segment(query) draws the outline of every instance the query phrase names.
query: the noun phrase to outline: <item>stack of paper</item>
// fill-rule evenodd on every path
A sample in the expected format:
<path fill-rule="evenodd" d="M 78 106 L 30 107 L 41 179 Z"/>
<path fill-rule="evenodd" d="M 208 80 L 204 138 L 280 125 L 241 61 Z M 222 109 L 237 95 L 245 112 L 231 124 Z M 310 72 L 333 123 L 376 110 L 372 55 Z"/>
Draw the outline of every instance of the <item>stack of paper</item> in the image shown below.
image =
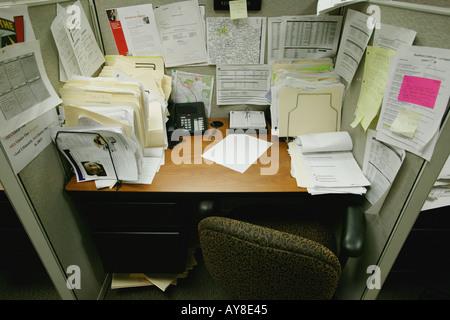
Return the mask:
<path fill-rule="evenodd" d="M 178 280 L 187 277 L 189 271 L 192 270 L 197 263 L 193 254 L 193 250 L 189 250 L 187 259 L 186 268 L 185 272 L 178 274 L 155 274 L 133 273 L 114 273 L 113 278 L 111 284 L 111 289 L 129 288 L 133 287 L 148 286 L 154 285 L 160 289 L 160 290 L 164 291 L 171 285 L 176 285 Z"/>
<path fill-rule="evenodd" d="M 115 182 L 119 180 L 127 180 L 134 181 L 138 179 L 138 174 L 142 167 L 142 154 L 140 148 L 132 139 L 128 138 L 121 126 L 101 126 L 73 127 L 68 128 L 52 127 L 50 132 L 52 137 L 59 149 L 73 167 L 78 182 L 97 180 L 111 180 Z"/>
<path fill-rule="evenodd" d="M 333 70 L 331 59 L 323 59 L 321 60 L 299 60 L 291 62 L 276 62 L 273 67 L 274 81 L 270 93 L 272 134 L 282 137 L 293 137 L 304 134 L 340 131 L 341 113 L 344 90 L 344 85 L 340 82 L 340 78 Z"/>
<path fill-rule="evenodd" d="M 370 183 L 365 177 L 353 156 L 352 151 L 353 146 L 351 138 L 347 132 L 331 132 L 298 136 L 295 141 L 289 143 L 289 153 L 291 157 L 292 171 L 292 175 L 296 178 L 298 186 L 303 188 L 307 188 L 308 192 L 314 195 L 332 193 L 343 193 L 364 194 Z"/>

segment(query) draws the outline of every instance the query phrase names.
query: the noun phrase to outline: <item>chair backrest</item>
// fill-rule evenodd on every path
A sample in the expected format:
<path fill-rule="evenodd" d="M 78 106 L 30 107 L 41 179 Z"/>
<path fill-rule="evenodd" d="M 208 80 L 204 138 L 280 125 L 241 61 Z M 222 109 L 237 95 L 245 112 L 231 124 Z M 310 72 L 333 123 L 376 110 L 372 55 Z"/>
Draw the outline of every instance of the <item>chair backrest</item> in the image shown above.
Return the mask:
<path fill-rule="evenodd" d="M 224 217 L 206 217 L 198 224 L 200 244 L 206 266 L 212 276 L 225 290 L 238 299 L 275 299 L 279 300 L 298 299 L 310 300 L 315 299 L 331 299 L 337 287 L 341 271 L 339 261 L 335 254 L 323 245 L 303 237 L 241 221 Z"/>

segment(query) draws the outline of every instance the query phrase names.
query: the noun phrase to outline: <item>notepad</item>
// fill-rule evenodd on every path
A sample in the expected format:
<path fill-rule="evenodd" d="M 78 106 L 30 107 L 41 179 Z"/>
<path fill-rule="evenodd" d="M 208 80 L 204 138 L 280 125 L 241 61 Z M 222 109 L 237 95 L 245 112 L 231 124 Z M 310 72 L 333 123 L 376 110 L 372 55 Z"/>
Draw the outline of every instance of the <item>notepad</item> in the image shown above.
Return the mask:
<path fill-rule="evenodd" d="M 230 111 L 230 126 L 229 124 L 230 129 L 250 129 L 261 130 L 266 128 L 266 123 L 265 116 L 263 111 Z"/>

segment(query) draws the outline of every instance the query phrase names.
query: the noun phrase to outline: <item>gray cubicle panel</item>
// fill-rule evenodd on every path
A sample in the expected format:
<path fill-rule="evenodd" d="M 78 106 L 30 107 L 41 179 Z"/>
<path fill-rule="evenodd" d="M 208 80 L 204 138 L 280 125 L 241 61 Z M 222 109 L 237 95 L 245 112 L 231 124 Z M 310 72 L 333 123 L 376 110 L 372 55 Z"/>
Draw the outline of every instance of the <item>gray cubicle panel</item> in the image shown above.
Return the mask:
<path fill-rule="evenodd" d="M 6 192 L 51 278 L 62 299 L 99 299 L 104 292 L 106 285 L 107 275 L 104 271 L 90 238 L 90 234 L 74 208 L 71 200 L 64 191 L 65 183 L 64 170 L 60 156 L 54 145 L 50 144 L 17 175 L 14 175 L 3 149 L 0 157 L 2 168 L 1 179 Z M 64 8 L 75 1 L 46 1 L 39 4 L 30 2 L 28 10 L 30 18 L 36 38 L 40 41 L 41 50 L 47 75 L 56 91 L 60 87 L 59 76 L 58 53 L 50 29 L 51 24 L 56 15 L 56 2 L 60 2 Z M 73 271 L 67 272 L 70 265 L 77 265 L 80 269 L 81 288 L 69 290 L 66 285 L 66 281 Z M 87 0 L 81 0 L 84 10 L 89 18 L 89 8 Z"/>
<path fill-rule="evenodd" d="M 340 287 L 338 291 L 339 295 L 346 299 L 375 299 L 380 290 L 371 290 L 366 287 L 366 281 L 371 274 L 366 271 L 371 264 L 380 267 L 382 283 L 385 280 L 409 232 L 421 210 L 423 204 L 449 153 L 450 145 L 448 145 L 450 125 L 447 121 L 443 121 L 440 137 L 432 158 L 429 162 L 414 154 L 408 152 L 403 164 L 381 209 L 378 214 L 366 214 L 368 223 L 367 244 L 363 257 L 354 260 L 350 260 L 343 273 Z M 448 9 L 446 14 L 440 9 L 419 7 L 406 1 L 402 3 L 395 2 L 383 4 L 379 1 L 370 1 L 370 3 L 362 3 L 351 6 L 350 8 L 365 13 L 369 4 L 375 4 L 379 6 L 381 15 L 381 22 L 414 30 L 418 33 L 413 45 L 431 47 L 450 48 L 450 35 L 447 31 L 449 22 Z M 343 110 L 342 129 L 347 131 L 351 134 L 354 145 L 354 155 L 361 166 L 363 162 L 366 139 L 366 134 L 360 125 L 353 129 L 350 124 L 354 119 L 354 113 L 359 94 L 364 66 L 363 58 L 352 83 L 347 90 Z M 450 8 L 449 1 L 417 1 L 422 5 L 430 3 Z M 376 119 L 369 128 L 376 129 Z"/>

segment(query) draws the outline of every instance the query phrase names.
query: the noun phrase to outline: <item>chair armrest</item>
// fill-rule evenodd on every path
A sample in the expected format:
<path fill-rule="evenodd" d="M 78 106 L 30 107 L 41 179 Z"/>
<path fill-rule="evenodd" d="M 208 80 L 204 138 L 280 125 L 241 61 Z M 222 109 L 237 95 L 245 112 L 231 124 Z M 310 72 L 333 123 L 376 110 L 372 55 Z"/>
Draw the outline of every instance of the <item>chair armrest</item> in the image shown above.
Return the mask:
<path fill-rule="evenodd" d="M 198 203 L 197 213 L 201 218 L 209 216 L 213 214 L 217 214 L 217 212 L 214 212 L 217 210 L 217 206 L 215 201 L 209 200 L 203 200 Z"/>
<path fill-rule="evenodd" d="M 349 257 L 359 257 L 362 253 L 365 244 L 366 230 L 366 219 L 364 211 L 362 207 L 355 207 L 351 206 L 347 208 L 342 227 L 341 241 L 340 246 L 340 252 L 341 260 L 345 261 Z"/>

